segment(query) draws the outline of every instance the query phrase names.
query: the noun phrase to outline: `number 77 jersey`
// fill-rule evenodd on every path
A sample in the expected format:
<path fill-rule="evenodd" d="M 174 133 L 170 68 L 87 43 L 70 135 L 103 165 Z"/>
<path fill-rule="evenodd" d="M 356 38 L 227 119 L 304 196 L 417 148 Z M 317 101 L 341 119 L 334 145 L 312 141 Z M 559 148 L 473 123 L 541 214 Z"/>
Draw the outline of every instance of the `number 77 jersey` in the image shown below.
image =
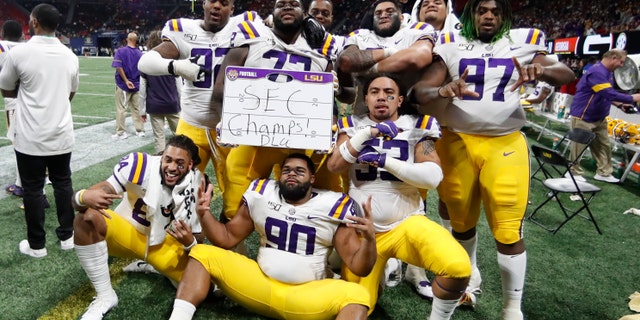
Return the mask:
<path fill-rule="evenodd" d="M 519 130 L 526 123 L 525 115 L 519 103 L 519 90 L 510 91 L 510 87 L 518 80 L 519 74 L 513 63 L 512 58 L 516 57 L 520 65 L 529 64 L 537 54 L 546 54 L 545 35 L 540 29 L 513 29 L 498 40 L 492 43 L 484 43 L 478 40 L 471 41 L 461 36 L 459 32 L 442 33 L 434 50 L 443 60 L 451 76 L 455 81 L 468 68 L 469 72 L 466 81 L 469 88 L 479 94 L 479 98 L 471 97 L 455 98 L 444 112 L 444 121 L 450 130 L 457 132 L 495 136 L 505 135 Z"/>

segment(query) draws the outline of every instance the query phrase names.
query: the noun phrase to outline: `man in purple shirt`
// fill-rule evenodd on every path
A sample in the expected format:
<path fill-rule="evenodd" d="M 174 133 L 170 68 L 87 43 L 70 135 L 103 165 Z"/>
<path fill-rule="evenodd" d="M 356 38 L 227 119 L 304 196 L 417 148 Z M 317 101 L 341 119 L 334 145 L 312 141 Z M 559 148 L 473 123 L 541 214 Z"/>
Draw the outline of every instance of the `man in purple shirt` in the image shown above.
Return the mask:
<path fill-rule="evenodd" d="M 137 136 L 144 137 L 144 124 L 139 112 L 139 86 L 140 76 L 137 65 L 142 53 L 137 47 L 138 35 L 132 31 L 126 38 L 127 45 L 120 48 L 116 51 L 112 65 L 116 70 L 115 78 L 116 86 L 115 100 L 116 106 L 116 133 L 111 137 L 114 139 L 126 139 L 128 135 L 125 130 L 125 124 L 126 108 L 129 107 Z"/>
<path fill-rule="evenodd" d="M 631 95 L 618 92 L 613 87 L 613 71 L 623 66 L 627 56 L 626 51 L 619 49 L 612 49 L 604 54 L 601 61 L 590 68 L 579 80 L 576 93 L 571 105 L 570 113 L 571 117 L 571 128 L 579 128 L 591 131 L 596 134 L 596 138 L 589 147 L 592 155 L 597 165 L 597 170 L 593 179 L 617 184 L 620 180 L 612 176 L 611 148 L 607 130 L 607 122 L 605 118 L 609 115 L 611 103 L 619 107 L 628 104 L 640 101 L 640 94 Z M 585 147 L 581 144 L 572 143 L 570 154 L 570 160 L 576 159 L 580 151 Z M 578 162 L 571 170 L 577 180 L 585 181 L 582 168 Z"/>

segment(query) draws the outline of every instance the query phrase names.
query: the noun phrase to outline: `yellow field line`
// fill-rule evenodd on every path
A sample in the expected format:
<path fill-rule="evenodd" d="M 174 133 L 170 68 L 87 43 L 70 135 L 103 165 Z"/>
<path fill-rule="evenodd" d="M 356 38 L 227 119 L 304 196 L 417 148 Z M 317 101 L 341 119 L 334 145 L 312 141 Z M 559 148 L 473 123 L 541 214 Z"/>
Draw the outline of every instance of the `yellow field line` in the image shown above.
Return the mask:
<path fill-rule="evenodd" d="M 38 318 L 38 320 L 55 320 L 78 319 L 91 302 L 95 294 L 94 288 L 88 281 L 76 291 L 65 299 L 61 301 L 55 306 L 47 312 Z M 133 259 L 115 258 L 109 266 L 112 286 L 115 288 L 122 281 L 128 277 L 122 270 L 123 266 L 124 267 L 135 260 Z M 216 185 L 212 198 L 212 202 L 219 197 L 221 197 L 221 192 Z"/>

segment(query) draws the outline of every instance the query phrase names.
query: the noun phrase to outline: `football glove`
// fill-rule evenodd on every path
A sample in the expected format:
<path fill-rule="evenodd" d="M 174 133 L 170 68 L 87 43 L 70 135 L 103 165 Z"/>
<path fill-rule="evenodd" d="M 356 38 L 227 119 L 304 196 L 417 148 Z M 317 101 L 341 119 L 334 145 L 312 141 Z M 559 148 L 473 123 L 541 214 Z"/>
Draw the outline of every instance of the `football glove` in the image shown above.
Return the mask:
<path fill-rule="evenodd" d="M 367 164 L 375 166 L 379 168 L 384 168 L 386 159 L 386 153 L 382 154 L 377 151 L 371 146 L 365 146 L 363 150 L 358 153 L 357 162 L 360 163 Z"/>
<path fill-rule="evenodd" d="M 333 83 L 334 95 L 337 96 L 341 93 L 341 90 L 339 82 L 338 77 L 336 70 L 332 70 L 331 72 L 333 76 Z"/>
<path fill-rule="evenodd" d="M 324 28 L 316 19 L 309 15 L 304 19 L 303 26 L 303 34 L 307 41 L 310 47 L 316 49 L 321 47 L 323 43 L 326 32 Z"/>
<path fill-rule="evenodd" d="M 211 74 L 211 70 L 209 70 L 200 65 L 196 64 L 200 56 L 201 55 L 197 55 L 191 58 L 179 60 L 172 60 L 168 66 L 168 70 L 170 74 L 180 76 L 189 81 L 195 82 L 204 80 L 205 74 Z"/>
<path fill-rule="evenodd" d="M 392 139 L 396 137 L 398 135 L 399 131 L 398 127 L 397 127 L 393 121 L 389 120 L 387 121 L 381 122 L 376 124 L 375 127 L 383 137 Z"/>

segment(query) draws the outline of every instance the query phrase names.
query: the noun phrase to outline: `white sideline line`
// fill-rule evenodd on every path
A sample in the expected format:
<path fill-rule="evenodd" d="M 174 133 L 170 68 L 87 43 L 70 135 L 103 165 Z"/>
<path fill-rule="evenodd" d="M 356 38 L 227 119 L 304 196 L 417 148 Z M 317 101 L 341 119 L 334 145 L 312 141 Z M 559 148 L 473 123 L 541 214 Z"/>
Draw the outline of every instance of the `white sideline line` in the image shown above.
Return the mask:
<path fill-rule="evenodd" d="M 93 116 L 83 115 L 73 115 L 73 117 L 80 118 L 97 119 L 114 119 L 111 117 Z"/>
<path fill-rule="evenodd" d="M 107 94 L 91 93 L 86 93 L 78 92 L 74 95 L 80 95 L 97 96 L 103 96 L 108 97 L 106 96 L 111 96 L 111 97 L 115 95 L 113 94 Z"/>

